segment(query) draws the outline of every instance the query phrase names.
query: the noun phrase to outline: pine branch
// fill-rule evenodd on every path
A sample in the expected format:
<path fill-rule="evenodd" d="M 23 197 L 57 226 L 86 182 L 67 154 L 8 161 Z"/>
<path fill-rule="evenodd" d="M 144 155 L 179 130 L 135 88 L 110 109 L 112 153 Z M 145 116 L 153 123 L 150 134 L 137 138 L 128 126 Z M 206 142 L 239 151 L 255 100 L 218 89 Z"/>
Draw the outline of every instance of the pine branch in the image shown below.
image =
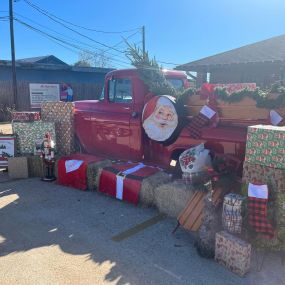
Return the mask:
<path fill-rule="evenodd" d="M 178 95 L 175 89 L 166 79 L 162 71 L 162 69 L 158 64 L 155 58 L 150 59 L 147 51 L 144 55 L 142 51 L 138 46 L 132 46 L 126 42 L 128 46 L 128 51 L 127 49 L 126 55 L 131 62 L 131 64 L 137 68 L 139 75 L 143 82 L 149 87 L 149 91 L 157 95 L 171 95 L 176 96 Z"/>

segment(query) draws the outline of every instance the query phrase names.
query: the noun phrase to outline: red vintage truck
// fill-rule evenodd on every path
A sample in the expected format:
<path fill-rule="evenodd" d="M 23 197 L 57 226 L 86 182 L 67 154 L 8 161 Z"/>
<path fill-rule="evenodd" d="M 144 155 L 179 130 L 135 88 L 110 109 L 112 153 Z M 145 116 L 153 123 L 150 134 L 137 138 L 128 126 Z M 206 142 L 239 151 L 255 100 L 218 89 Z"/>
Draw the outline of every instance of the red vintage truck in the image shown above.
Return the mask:
<path fill-rule="evenodd" d="M 84 152 L 95 154 L 111 158 L 138 161 L 150 162 L 168 169 L 172 159 L 177 160 L 179 156 L 185 149 L 203 142 L 207 148 L 216 153 L 225 153 L 233 155 L 242 161 L 244 157 L 247 126 L 265 121 L 267 114 L 265 110 L 261 119 L 257 118 L 224 118 L 221 116 L 220 121 L 217 127 L 204 127 L 201 131 L 201 135 L 198 140 L 193 138 L 186 127 L 183 128 L 178 137 L 172 144 L 166 146 L 149 138 L 146 134 L 142 126 L 142 115 L 146 102 L 150 96 L 148 88 L 141 80 L 136 69 L 130 69 L 126 70 L 118 70 L 112 71 L 106 75 L 103 92 L 98 100 L 93 100 L 79 101 L 75 102 L 75 130 L 77 138 Z M 188 88 L 189 84 L 186 74 L 180 71 L 167 70 L 169 71 L 163 71 L 166 78 L 175 88 Z M 202 99 L 197 95 L 192 95 L 186 105 L 189 116 L 184 118 L 190 122 L 192 117 L 207 101 Z M 244 111 L 244 103 L 240 106 Z"/>

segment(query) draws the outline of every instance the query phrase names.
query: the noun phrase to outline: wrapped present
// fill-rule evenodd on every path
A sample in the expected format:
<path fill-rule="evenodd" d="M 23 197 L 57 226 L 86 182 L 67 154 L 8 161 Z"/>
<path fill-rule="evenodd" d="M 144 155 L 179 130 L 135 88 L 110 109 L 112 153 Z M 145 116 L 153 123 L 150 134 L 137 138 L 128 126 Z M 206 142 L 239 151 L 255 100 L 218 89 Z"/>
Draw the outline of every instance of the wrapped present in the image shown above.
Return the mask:
<path fill-rule="evenodd" d="M 276 198 L 277 198 L 277 203 L 276 220 L 277 236 L 278 242 L 278 248 L 284 250 L 285 248 L 285 194 L 283 193 L 279 193 Z"/>
<path fill-rule="evenodd" d="M 40 112 L 32 112 L 24 111 L 22 112 L 12 112 L 12 120 L 15 122 L 28 122 L 39 121 L 41 119 Z"/>
<path fill-rule="evenodd" d="M 243 178 L 242 178 L 244 183 L 251 183 L 251 182 L 255 183 L 266 184 L 270 185 L 273 191 L 276 192 L 281 193 L 285 193 L 285 170 L 281 169 L 272 168 L 267 166 L 257 164 L 253 164 L 248 162 L 244 162 L 243 169 Z"/>
<path fill-rule="evenodd" d="M 222 232 L 216 233 L 215 254 L 215 260 L 220 264 L 226 267 L 234 273 L 238 274 L 240 276 L 244 276 L 250 269 L 251 245 L 247 242 L 230 234 L 225 231 L 220 231 Z"/>
<path fill-rule="evenodd" d="M 42 121 L 53 122 L 55 123 L 55 128 L 57 140 L 57 150 L 59 154 L 64 155 L 68 155 L 74 152 L 74 104 L 71 102 L 44 102 L 41 107 Z"/>
<path fill-rule="evenodd" d="M 257 164 L 267 166 L 274 168 L 285 169 L 285 127 L 272 126 L 268 125 L 256 125 L 248 127 L 246 148 L 245 161 L 253 164 Z"/>
<path fill-rule="evenodd" d="M 139 195 L 141 188 L 143 179 L 144 179 L 158 172 L 159 170 L 158 168 L 144 165 L 143 163 L 125 163 L 121 164 L 113 164 L 112 166 L 106 167 L 103 170 L 100 177 L 99 187 L 99 191 L 111 196 L 115 197 L 120 200 L 124 200 L 134 204 L 138 204 L 139 200 Z"/>
<path fill-rule="evenodd" d="M 51 122 L 36 121 L 34 122 L 12 122 L 12 126 L 13 132 L 14 133 L 16 137 L 17 153 L 20 154 L 33 154 L 35 149 L 35 144 L 37 140 L 43 139 L 46 133 L 50 133 L 50 134 L 56 145 L 56 143 L 55 124 Z"/>
<path fill-rule="evenodd" d="M 277 225 L 284 228 L 285 230 L 285 194 L 283 193 L 279 193 L 276 198 L 277 204 L 276 202 L 277 208 L 276 221 Z"/>
<path fill-rule="evenodd" d="M 234 193 L 230 193 L 226 195 L 225 194 L 223 205 L 222 221 L 224 229 L 231 233 L 235 233 L 239 234 L 241 233 L 242 225 L 242 204 L 245 198 L 242 196 Z"/>
<path fill-rule="evenodd" d="M 82 154 L 73 154 L 73 155 L 61 157 L 57 163 L 57 169 L 58 183 L 62 185 L 72 187 L 81 190 L 87 190 L 88 185 L 87 178 L 87 170 L 88 164 L 99 162 L 103 159 L 92 155 Z"/>
<path fill-rule="evenodd" d="M 231 233 L 238 234 L 240 234 L 242 229 L 242 216 L 240 215 L 233 215 L 225 214 L 223 213 L 222 217 L 222 221 L 224 230 L 226 230 Z"/>
<path fill-rule="evenodd" d="M 28 167 L 27 158 L 25 157 L 12 157 L 8 158 L 8 169 L 9 177 L 13 179 L 19 179 L 28 178 Z"/>

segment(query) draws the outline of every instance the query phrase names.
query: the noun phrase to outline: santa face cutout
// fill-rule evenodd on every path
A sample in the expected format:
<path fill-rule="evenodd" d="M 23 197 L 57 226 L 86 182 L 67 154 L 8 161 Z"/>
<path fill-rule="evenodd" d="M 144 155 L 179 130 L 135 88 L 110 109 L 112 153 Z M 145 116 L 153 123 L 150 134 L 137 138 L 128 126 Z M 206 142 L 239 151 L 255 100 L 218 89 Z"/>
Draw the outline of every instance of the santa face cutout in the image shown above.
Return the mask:
<path fill-rule="evenodd" d="M 165 96 L 156 96 L 149 101 L 145 106 L 143 112 L 143 127 L 145 131 L 149 138 L 153 140 L 162 142 L 168 140 L 174 132 L 177 127 L 178 123 L 178 116 L 174 104 L 169 97 Z"/>

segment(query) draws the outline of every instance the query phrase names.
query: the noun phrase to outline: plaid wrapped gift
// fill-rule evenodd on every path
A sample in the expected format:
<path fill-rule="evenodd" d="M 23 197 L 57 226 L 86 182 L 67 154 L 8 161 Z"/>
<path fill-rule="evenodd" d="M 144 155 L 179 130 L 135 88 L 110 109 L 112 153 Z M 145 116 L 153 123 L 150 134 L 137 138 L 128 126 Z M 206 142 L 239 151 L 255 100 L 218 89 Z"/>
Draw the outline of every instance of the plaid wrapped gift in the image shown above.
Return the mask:
<path fill-rule="evenodd" d="M 229 232 L 232 233 L 240 234 L 242 229 L 242 216 L 240 215 L 233 215 L 223 214 L 222 216 L 223 228 Z"/>
<path fill-rule="evenodd" d="M 52 139 L 56 144 L 55 124 L 51 122 L 48 122 L 37 121 L 33 122 L 12 122 L 12 127 L 14 135 L 15 133 L 16 139 L 16 145 L 17 153 L 22 155 L 23 154 L 34 154 L 35 142 L 38 140 L 43 138 L 47 132 L 51 134 Z"/>
<path fill-rule="evenodd" d="M 224 231 L 217 233 L 216 232 L 215 255 L 215 260 L 220 264 L 226 267 L 234 273 L 238 274 L 239 276 L 243 276 L 249 271 L 250 267 L 251 249 L 251 245 L 245 241 L 242 240 Z"/>
<path fill-rule="evenodd" d="M 242 225 L 242 204 L 244 200 L 244 197 L 240 195 L 233 193 L 229 193 L 224 197 L 223 208 L 222 220 L 224 229 L 231 233 L 241 233 Z"/>
<path fill-rule="evenodd" d="M 12 120 L 15 122 L 28 122 L 39 121 L 41 119 L 40 114 L 40 112 L 30 112 L 25 111 L 21 112 L 12 112 Z"/>
<path fill-rule="evenodd" d="M 245 161 L 253 164 L 257 164 L 271 167 L 276 168 L 285 169 L 285 127 L 272 126 L 266 125 L 256 125 L 248 127 L 246 148 Z"/>
<path fill-rule="evenodd" d="M 224 199 L 223 208 L 223 212 L 226 214 L 241 215 L 242 206 L 242 202 L 243 204 L 245 198 L 242 196 L 238 194 L 232 193 L 228 193 L 230 194 L 225 195 Z"/>
<path fill-rule="evenodd" d="M 55 123 L 55 128 L 57 139 L 57 149 L 59 154 L 65 155 L 69 155 L 74 152 L 74 104 L 71 102 L 44 102 L 41 107 L 42 121 L 53 122 Z"/>
<path fill-rule="evenodd" d="M 272 168 L 267 166 L 249 163 L 250 162 L 244 162 L 243 167 L 243 177 L 242 179 L 244 183 L 252 183 L 250 182 L 257 183 L 266 184 L 271 186 L 273 191 L 277 193 L 285 193 L 285 170 L 281 169 Z"/>

